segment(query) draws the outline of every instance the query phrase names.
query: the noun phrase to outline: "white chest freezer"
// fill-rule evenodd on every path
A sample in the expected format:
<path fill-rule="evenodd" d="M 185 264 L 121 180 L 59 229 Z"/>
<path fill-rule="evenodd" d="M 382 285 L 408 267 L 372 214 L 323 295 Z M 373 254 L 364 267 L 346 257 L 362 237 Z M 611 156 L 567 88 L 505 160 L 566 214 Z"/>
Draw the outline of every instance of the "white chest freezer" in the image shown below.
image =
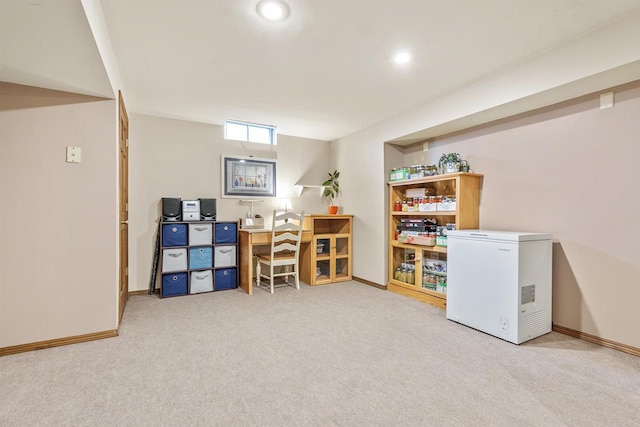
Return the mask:
<path fill-rule="evenodd" d="M 552 265 L 552 238 L 550 234 L 519 232 L 479 230 L 456 230 L 447 232 L 447 257 L 448 265 L 446 318 L 516 344 L 524 342 L 550 332 L 552 319 L 551 315 L 552 303 L 551 285 Z"/>

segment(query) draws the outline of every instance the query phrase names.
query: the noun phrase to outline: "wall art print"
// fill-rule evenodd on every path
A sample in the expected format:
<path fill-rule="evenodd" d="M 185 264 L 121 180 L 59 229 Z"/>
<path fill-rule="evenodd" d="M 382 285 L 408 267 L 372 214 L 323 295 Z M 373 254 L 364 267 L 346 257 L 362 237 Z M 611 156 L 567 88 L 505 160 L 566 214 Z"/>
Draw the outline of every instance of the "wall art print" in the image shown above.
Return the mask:
<path fill-rule="evenodd" d="M 250 157 L 233 157 L 222 155 L 222 197 L 276 197 L 276 161 L 271 159 L 265 159 Z"/>

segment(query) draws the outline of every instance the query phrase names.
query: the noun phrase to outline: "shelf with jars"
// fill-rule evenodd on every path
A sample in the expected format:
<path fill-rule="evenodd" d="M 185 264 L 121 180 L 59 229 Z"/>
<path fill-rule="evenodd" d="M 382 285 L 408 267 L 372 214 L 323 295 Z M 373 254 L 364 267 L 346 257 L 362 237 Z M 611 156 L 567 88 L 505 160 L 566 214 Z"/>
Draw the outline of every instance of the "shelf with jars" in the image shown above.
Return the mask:
<path fill-rule="evenodd" d="M 389 277 L 387 289 L 442 308 L 446 308 L 446 252 L 446 230 L 459 229 L 474 229 L 479 227 L 479 198 L 482 176 L 477 173 L 457 173 L 394 181 L 389 182 Z"/>

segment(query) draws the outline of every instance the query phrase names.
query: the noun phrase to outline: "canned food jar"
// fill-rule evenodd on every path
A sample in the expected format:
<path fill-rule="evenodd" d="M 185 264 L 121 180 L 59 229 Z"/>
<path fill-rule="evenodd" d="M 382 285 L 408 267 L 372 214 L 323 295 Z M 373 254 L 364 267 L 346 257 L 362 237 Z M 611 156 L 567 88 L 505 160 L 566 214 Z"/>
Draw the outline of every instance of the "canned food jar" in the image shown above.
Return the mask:
<path fill-rule="evenodd" d="M 429 290 L 434 291 L 436 291 L 436 286 L 435 284 L 425 283 L 423 281 L 422 287 Z"/>
<path fill-rule="evenodd" d="M 415 284 L 415 276 L 414 271 L 410 270 L 408 270 L 405 277 L 406 278 L 405 282 L 409 284 Z"/>
<path fill-rule="evenodd" d="M 405 269 L 403 269 L 399 268 L 399 270 L 397 280 L 402 282 L 406 282 L 406 273 Z"/>
<path fill-rule="evenodd" d="M 434 164 L 428 164 L 425 168 L 425 176 L 432 176 L 437 175 L 437 166 Z"/>
<path fill-rule="evenodd" d="M 422 165 L 414 165 L 410 166 L 410 173 L 413 177 L 417 177 L 424 176 L 425 170 L 426 170 L 426 166 Z"/>

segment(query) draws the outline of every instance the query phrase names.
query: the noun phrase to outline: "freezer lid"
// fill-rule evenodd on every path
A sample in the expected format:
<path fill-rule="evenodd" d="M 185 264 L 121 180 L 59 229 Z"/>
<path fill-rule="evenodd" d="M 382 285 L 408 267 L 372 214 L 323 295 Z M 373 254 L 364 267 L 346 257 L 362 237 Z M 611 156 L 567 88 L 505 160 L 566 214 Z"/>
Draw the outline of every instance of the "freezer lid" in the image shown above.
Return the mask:
<path fill-rule="evenodd" d="M 522 232 L 514 231 L 484 230 L 474 229 L 476 230 L 451 230 L 447 231 L 447 238 L 458 238 L 482 240 L 493 240 L 518 242 L 527 241 L 551 240 L 553 235 L 545 233 Z"/>

